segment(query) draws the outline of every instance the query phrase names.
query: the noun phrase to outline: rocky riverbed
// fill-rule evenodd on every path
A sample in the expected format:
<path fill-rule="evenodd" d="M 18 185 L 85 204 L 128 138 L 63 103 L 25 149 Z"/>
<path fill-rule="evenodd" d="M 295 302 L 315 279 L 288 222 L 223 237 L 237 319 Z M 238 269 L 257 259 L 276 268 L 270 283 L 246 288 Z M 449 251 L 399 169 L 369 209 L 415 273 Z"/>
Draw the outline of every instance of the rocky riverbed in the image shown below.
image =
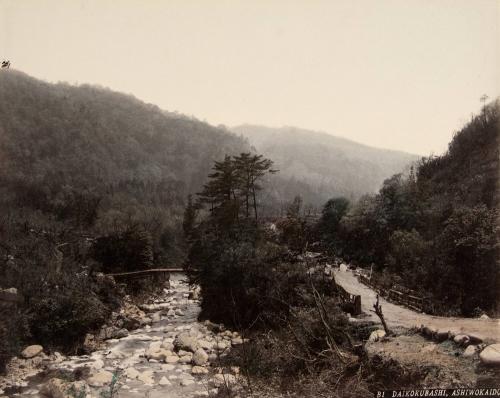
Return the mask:
<path fill-rule="evenodd" d="M 152 323 L 131 331 L 120 329 L 119 338 L 105 339 L 104 346 L 88 355 L 66 357 L 56 353 L 47 355 L 40 346 L 30 347 L 24 358 L 13 359 L 10 373 L 0 381 L 0 396 L 60 398 L 71 397 L 88 398 L 106 396 L 112 396 L 112 392 L 118 391 L 120 397 L 198 397 L 215 395 L 218 388 L 230 384 L 240 384 L 239 369 L 223 369 L 217 366 L 219 359 L 226 354 L 232 346 L 242 344 L 243 340 L 237 333 L 227 330 L 221 325 L 198 322 L 199 304 L 195 291 L 191 290 L 180 274 L 173 274 L 170 283 L 170 288 L 164 290 L 164 295 L 150 304 L 140 306 Z"/>

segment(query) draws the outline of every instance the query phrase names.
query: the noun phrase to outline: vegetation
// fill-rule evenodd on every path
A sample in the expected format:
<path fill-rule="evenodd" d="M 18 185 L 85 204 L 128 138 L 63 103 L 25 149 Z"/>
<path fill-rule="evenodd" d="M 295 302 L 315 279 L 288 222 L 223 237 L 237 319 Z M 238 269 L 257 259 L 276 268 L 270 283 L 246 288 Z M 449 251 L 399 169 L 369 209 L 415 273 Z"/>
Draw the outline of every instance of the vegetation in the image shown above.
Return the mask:
<path fill-rule="evenodd" d="M 0 288 L 16 288 L 23 299 L 19 306 L 18 319 L 14 315 L 0 318 L 0 367 L 25 344 L 32 342 L 56 349 L 75 352 L 86 334 L 100 327 L 119 304 L 123 293 L 107 279 L 99 276 L 99 272 L 108 273 L 160 266 L 179 265 L 186 256 L 181 222 L 186 193 L 200 189 L 206 179 L 206 172 L 214 159 L 222 159 L 225 153 L 237 153 L 249 147 L 244 140 L 229 132 L 178 114 L 166 112 L 128 96 L 88 85 L 76 87 L 62 83 L 55 85 L 36 80 L 20 72 L 11 70 L 0 73 L 0 220 Z"/>
<path fill-rule="evenodd" d="M 419 291 L 424 295 L 431 295 L 438 304 L 434 310 L 439 313 L 448 312 L 470 316 L 486 311 L 495 312 L 498 308 L 499 264 L 497 186 L 499 180 L 498 147 L 499 105 L 498 101 L 484 108 L 481 114 L 473 118 L 453 139 L 446 154 L 422 160 L 407 176 L 397 174 L 386 180 L 377 195 L 363 197 L 344 214 L 339 222 L 330 200 L 325 207 L 319 227 L 326 246 L 335 248 L 337 253 L 360 265 L 367 266 L 375 263 L 381 282 L 389 286 L 395 284 Z"/>
<path fill-rule="evenodd" d="M 367 146 L 345 139 L 328 134 L 293 127 L 273 128 L 251 125 L 242 125 L 231 129 L 236 133 L 245 136 L 257 150 L 265 156 L 273 159 L 280 173 L 269 185 L 267 199 L 263 211 L 275 215 L 279 210 L 283 216 L 286 208 L 283 204 L 298 195 L 302 197 L 304 204 L 310 204 L 319 209 L 329 198 L 342 196 L 354 201 L 366 193 L 376 193 L 385 178 L 408 167 L 410 163 L 417 160 L 418 156 L 402 152 L 379 149 Z"/>

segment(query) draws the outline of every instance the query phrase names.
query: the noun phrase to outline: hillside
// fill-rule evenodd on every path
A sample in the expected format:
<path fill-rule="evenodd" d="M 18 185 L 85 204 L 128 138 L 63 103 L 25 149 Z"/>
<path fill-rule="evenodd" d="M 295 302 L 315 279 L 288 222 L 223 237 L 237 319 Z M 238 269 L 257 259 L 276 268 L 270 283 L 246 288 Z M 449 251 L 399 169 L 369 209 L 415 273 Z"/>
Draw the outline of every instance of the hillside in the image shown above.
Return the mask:
<path fill-rule="evenodd" d="M 475 316 L 485 312 L 496 315 L 500 309 L 500 300 L 498 286 L 500 282 L 498 242 L 500 231 L 498 226 L 499 152 L 499 103 L 497 99 L 488 105 L 453 137 L 445 154 L 422 160 L 406 178 L 398 175 L 386 180 L 378 194 L 372 197 L 366 197 L 350 209 L 340 223 L 338 234 L 342 243 L 337 248 L 353 261 L 369 267 L 374 263 L 376 271 L 383 271 L 374 276 L 385 290 L 395 284 L 416 290 L 424 296 L 434 297 L 432 312 L 444 314 Z"/>
<path fill-rule="evenodd" d="M 364 194 L 376 192 L 387 177 L 395 173 L 401 172 L 418 159 L 418 156 L 402 152 L 374 148 L 328 134 L 293 127 L 273 128 L 254 125 L 240 125 L 231 130 L 247 138 L 257 151 L 274 160 L 276 168 L 280 169 L 280 177 L 289 181 L 281 188 L 285 190 L 287 198 L 306 191 L 306 199 L 312 200 L 317 204 L 321 204 L 331 197 L 342 195 L 351 198 L 357 198 Z"/>
<path fill-rule="evenodd" d="M 62 83 L 51 84 L 35 79 L 15 70 L 2 70 L 0 74 L 0 194 L 3 209 L 24 213 L 32 223 L 39 217 L 43 223 L 46 218 L 68 224 L 71 228 L 90 229 L 90 223 L 98 235 L 125 223 L 143 225 L 154 236 L 156 260 L 172 262 L 179 221 L 187 195 L 200 189 L 214 160 L 223 158 L 226 153 L 235 154 L 248 149 L 247 143 L 232 133 L 184 116 L 163 111 L 154 105 L 146 104 L 132 97 L 95 86 L 83 85 L 77 87 Z"/>

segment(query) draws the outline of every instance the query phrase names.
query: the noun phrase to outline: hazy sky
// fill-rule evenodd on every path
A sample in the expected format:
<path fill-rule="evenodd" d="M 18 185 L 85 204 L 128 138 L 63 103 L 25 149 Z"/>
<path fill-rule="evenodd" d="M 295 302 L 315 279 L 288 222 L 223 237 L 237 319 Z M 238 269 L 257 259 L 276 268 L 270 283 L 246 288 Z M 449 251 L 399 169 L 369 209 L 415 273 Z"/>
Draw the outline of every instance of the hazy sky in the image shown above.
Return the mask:
<path fill-rule="evenodd" d="M 454 131 L 481 108 L 479 98 L 486 93 L 492 98 L 499 95 L 500 82 L 499 41 L 500 0 L 345 0 L 259 0 L 237 1 L 209 0 L 119 0 L 114 1 L 94 0 L 0 0 L 0 59 L 10 59 L 13 67 L 44 80 L 99 84 L 127 93 L 171 111 L 178 111 L 212 123 L 230 126 L 247 122 L 274 126 L 291 125 L 324 131 L 371 145 L 425 154 L 443 152 Z"/>

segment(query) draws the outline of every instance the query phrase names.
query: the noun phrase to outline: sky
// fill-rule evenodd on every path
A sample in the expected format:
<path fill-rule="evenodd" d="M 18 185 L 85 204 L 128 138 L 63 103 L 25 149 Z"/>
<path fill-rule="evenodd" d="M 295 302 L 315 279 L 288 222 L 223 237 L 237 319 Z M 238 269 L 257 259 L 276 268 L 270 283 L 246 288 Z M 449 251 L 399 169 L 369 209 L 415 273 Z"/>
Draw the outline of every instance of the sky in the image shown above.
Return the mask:
<path fill-rule="evenodd" d="M 496 99 L 500 91 L 500 0 L 231 0 L 0 0 L 0 59 L 9 59 L 14 68 L 50 82 L 91 83 L 127 93 L 167 110 L 191 115 L 215 125 L 261 124 L 275 127 L 294 126 L 326 132 L 370 145 L 425 155 L 443 153 L 454 132 L 481 110 L 480 97 L 484 94 Z"/>

